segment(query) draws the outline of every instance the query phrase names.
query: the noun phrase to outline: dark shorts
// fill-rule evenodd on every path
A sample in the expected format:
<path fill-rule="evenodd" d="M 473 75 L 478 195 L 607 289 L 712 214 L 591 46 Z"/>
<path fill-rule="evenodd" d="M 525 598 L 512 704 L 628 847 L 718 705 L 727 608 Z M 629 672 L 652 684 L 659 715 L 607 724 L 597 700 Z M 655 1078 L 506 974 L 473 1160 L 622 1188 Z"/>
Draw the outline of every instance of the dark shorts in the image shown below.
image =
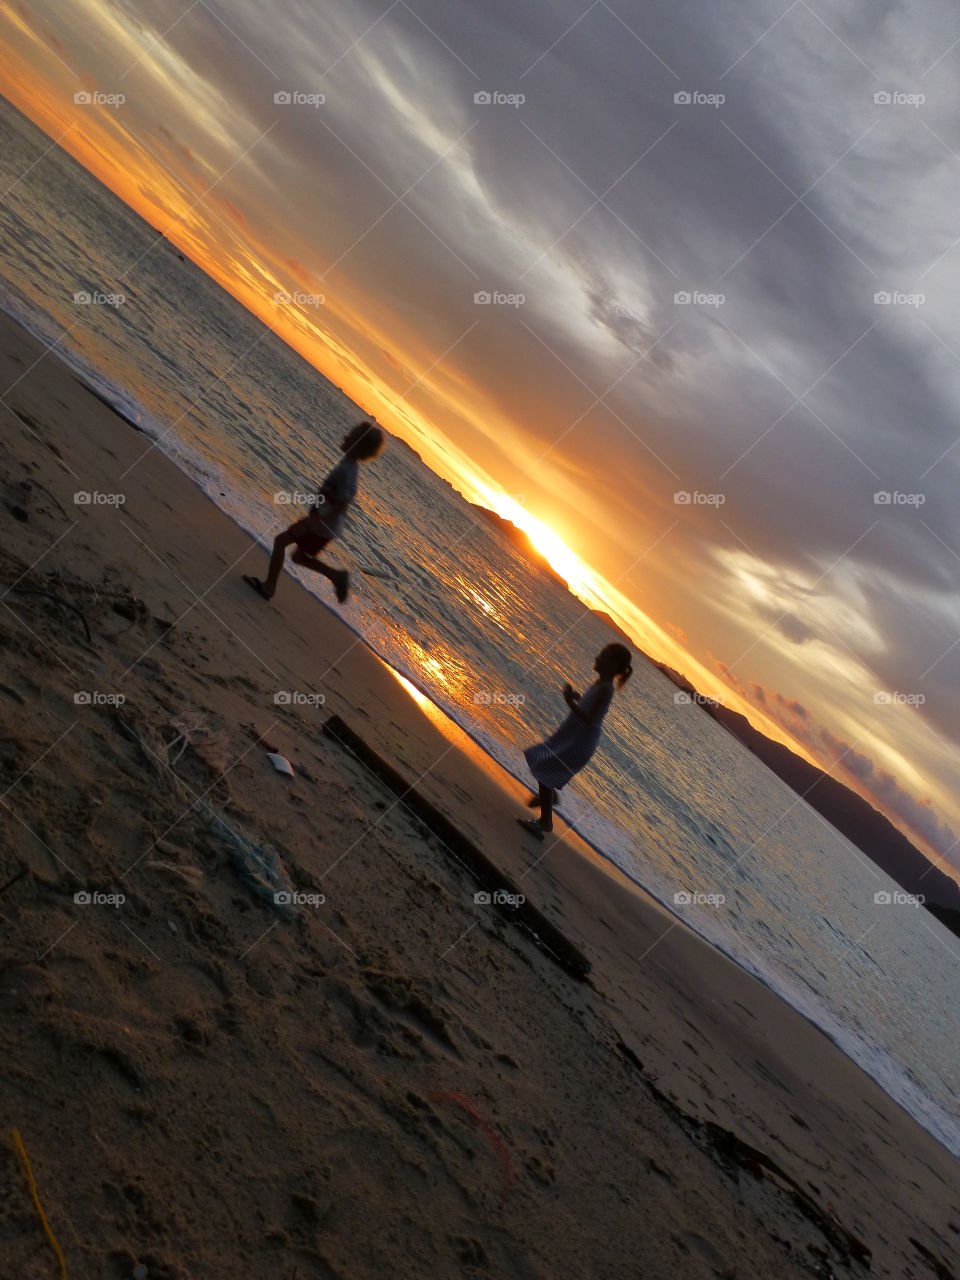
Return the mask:
<path fill-rule="evenodd" d="M 317 556 L 331 540 L 328 534 L 319 532 L 313 527 L 311 517 L 307 517 L 292 525 L 288 531 L 298 548 L 307 555 Z"/>

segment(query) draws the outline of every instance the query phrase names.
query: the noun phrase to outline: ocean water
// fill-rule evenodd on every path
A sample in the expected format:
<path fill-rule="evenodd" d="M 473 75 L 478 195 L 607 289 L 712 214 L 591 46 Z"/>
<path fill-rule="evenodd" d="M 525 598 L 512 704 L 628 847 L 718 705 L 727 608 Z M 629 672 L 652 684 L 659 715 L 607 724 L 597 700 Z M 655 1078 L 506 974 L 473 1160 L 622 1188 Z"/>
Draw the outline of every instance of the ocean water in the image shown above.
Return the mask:
<path fill-rule="evenodd" d="M 960 1064 L 956 1032 L 960 1002 L 960 942 L 923 910 L 874 902 L 875 893 L 896 888 L 877 868 L 697 707 L 674 702 L 675 688 L 653 667 L 639 661 L 629 686 L 614 699 L 600 752 L 564 794 L 563 815 L 598 852 L 825 1031 L 947 1148 L 960 1157 Z M 266 544 L 292 515 L 273 501 L 276 491 L 309 491 L 337 458 L 337 442 L 362 411 L 58 148 L 0 98 L 0 307 L 55 348 L 77 375 L 134 422 L 237 523 Z M 381 459 L 362 471 L 359 504 L 335 553 L 347 567 L 372 569 L 381 577 L 354 573 L 356 591 L 341 616 L 376 653 L 417 686 L 506 770 L 526 781 L 521 749 L 560 721 L 562 683 L 587 686 L 595 653 L 612 637 L 603 625 L 560 586 L 532 569 L 500 535 L 408 448 L 395 439 Z M 73 296 L 80 292 L 125 295 L 119 306 L 77 304 Z M 0 436 L 21 427 L 2 410 Z M 304 575 L 304 583 L 329 601 L 329 588 Z"/>

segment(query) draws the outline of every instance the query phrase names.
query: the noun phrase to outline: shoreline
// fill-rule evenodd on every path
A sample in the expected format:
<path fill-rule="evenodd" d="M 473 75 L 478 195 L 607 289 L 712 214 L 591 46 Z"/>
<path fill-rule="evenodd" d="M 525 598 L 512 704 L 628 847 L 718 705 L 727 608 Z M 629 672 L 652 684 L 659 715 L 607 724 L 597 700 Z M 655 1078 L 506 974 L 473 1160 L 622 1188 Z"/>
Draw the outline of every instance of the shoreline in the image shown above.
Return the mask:
<path fill-rule="evenodd" d="M 935 1116 L 923 1122 L 896 1093 L 897 1088 L 913 1088 L 904 1068 L 895 1063 L 889 1087 L 864 1062 L 876 1048 L 865 1043 L 858 1033 L 848 1030 L 824 1008 L 819 1011 L 820 1019 L 834 1024 L 829 1028 L 801 1003 L 801 993 L 787 984 L 782 988 L 747 956 L 740 956 L 698 929 L 654 895 L 642 882 L 626 873 L 612 856 L 561 817 L 565 842 L 593 861 L 618 884 L 640 894 L 644 901 L 660 910 L 780 1000 L 869 1077 L 904 1114 L 921 1126 L 951 1157 L 960 1161 L 960 1149 L 954 1150 Z M 295 586 L 337 620 L 394 679 L 399 681 L 441 734 L 488 774 L 506 797 L 519 788 L 524 794 L 529 788 L 486 749 L 483 742 L 432 700 L 411 676 L 404 675 L 370 644 L 363 634 L 301 580 L 288 573 L 282 579 Z M 133 420 L 128 409 L 111 401 L 98 374 L 94 373 L 95 382 L 87 381 L 83 369 L 73 367 L 61 352 L 55 357 L 68 373 L 122 423 L 139 434 L 165 461 L 173 465 L 205 499 L 245 537 L 252 539 L 266 555 L 270 545 L 243 524 L 238 514 L 220 506 L 201 479 L 160 447 L 157 437 Z M 932 1106 L 948 1127 L 953 1120 L 936 1101 L 917 1091 L 925 1112 Z M 43 342 L 26 320 L 7 311 L 4 315 L 37 342 Z M 734 736 L 739 749 L 780 783 L 782 779 Z M 639 650 L 639 656 L 666 677 L 658 664 Z M 114 388 L 122 399 L 123 388 Z"/>
<path fill-rule="evenodd" d="M 0 900 L 10 932 L 2 958 L 15 992 L 1 996 L 15 1067 L 5 1119 L 22 1132 L 53 1220 L 75 1222 L 79 1241 L 101 1220 L 114 1253 L 135 1230 L 101 1192 L 94 1157 L 122 1164 L 125 1152 L 158 1153 L 146 1173 L 126 1172 L 148 1200 L 171 1204 L 190 1251 L 231 1273 L 215 1250 L 230 1222 L 248 1248 L 264 1153 L 278 1180 L 312 1182 L 313 1220 L 272 1204 L 268 1215 L 287 1243 L 260 1232 L 257 1249 L 286 1248 L 319 1274 L 372 1275 L 385 1259 L 402 1275 L 393 1199 L 431 1244 L 412 1246 L 408 1266 L 476 1266 L 478 1244 L 494 1274 L 556 1275 L 563 1261 L 549 1218 L 560 1216 L 593 1273 L 665 1276 L 726 1274 L 741 1260 L 755 1274 L 809 1275 L 810 1258 L 843 1259 L 826 1223 L 832 1215 L 873 1253 L 873 1275 L 935 1274 L 910 1236 L 947 1266 L 960 1242 L 956 1160 L 813 1022 L 666 909 L 600 854 L 565 834 L 543 861 L 516 835 L 512 803 L 527 792 L 491 759 L 502 780 L 449 745 L 375 653 L 308 591 L 294 592 L 288 575 L 274 608 L 246 599 L 237 576 L 263 551 L 179 468 L 141 435 L 49 354 L 9 396 L 34 426 L 8 424 L 7 488 L 33 481 L 27 521 L 7 519 L 8 545 L 36 584 L 57 565 L 69 579 L 132 592 L 151 617 L 90 613 L 94 643 L 48 599 L 16 592 L 3 619 L 12 714 L 23 719 L 11 796 L 0 813 L 8 846 L 32 873 Z M 284 851 L 300 885 L 323 885 L 331 913 L 279 928 L 199 831 L 164 833 L 168 802 L 103 714 L 71 704 L 72 672 L 125 688 L 127 713 L 148 727 L 191 714 L 209 716 L 230 746 L 223 758 L 187 752 L 190 783 L 227 791 L 232 822 Z M 272 706 L 270 689 L 308 687 L 323 664 L 324 716 L 339 714 L 500 865 L 593 963 L 582 989 L 477 910 L 461 873 L 371 781 L 324 746 L 319 716 Z M 130 939 L 100 917 L 77 920 L 70 874 L 92 884 L 120 871 L 155 838 L 170 869 L 130 872 Z M 812 1222 L 771 1178 L 743 1180 L 707 1138 L 712 1125 L 765 1155 L 814 1197 L 824 1221 Z M 210 1224 L 195 1222 L 184 1187 L 196 1143 L 187 1124 L 235 1161 L 237 1209 L 219 1204 L 213 1179 L 197 1189 Z M 345 1159 L 330 1186 L 279 1113 L 264 1129 L 261 1108 L 300 1107 Z M 509 1195 L 492 1174 L 479 1200 L 471 1176 L 488 1168 L 485 1135 L 434 1094 L 467 1098 L 511 1153 Z M 8 387 L 38 355 L 37 341 L 3 316 L 2 374 Z M 63 1151 L 57 1114 L 30 1083 L 47 1078 L 55 1099 L 76 1096 L 76 1123 L 90 1140 Z M 124 511 L 70 509 L 75 488 L 102 488 L 127 468 Z M 244 1123 L 235 1134 L 210 1095 L 232 1071 Z M 265 740 L 292 760 L 297 776 L 286 790 L 254 749 Z M 358 1246 L 347 1206 L 360 1188 L 375 1208 L 356 1209 L 372 1238 Z M 153 1249 L 174 1276 L 176 1244 L 156 1229 Z M 119 1113 L 108 1102 L 118 1089 L 116 1062 L 130 1094 Z M 641 1187 L 644 1211 L 625 1215 L 623 1196 Z M 165 1143 L 164 1127 L 183 1141 L 188 1164 Z M 366 1158 L 349 1135 L 358 1125 L 373 1145 Z M 22 1249 L 35 1243 L 27 1211 L 22 1214 Z M 42 483 L 69 514 L 65 522 L 43 497 Z M 104 1009 L 87 1001 L 100 987 L 113 993 Z M 367 1251 L 353 1270 L 345 1263 L 351 1247 Z"/>

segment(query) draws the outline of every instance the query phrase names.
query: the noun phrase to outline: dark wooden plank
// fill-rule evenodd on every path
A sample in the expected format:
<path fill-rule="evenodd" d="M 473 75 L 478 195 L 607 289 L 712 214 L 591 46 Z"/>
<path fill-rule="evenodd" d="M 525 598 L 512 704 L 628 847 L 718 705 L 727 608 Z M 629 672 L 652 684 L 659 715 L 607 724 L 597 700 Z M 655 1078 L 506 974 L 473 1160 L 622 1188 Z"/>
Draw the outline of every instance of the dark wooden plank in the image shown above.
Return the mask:
<path fill-rule="evenodd" d="M 359 737 L 340 717 L 335 715 L 324 722 L 323 731 L 347 750 L 384 783 L 470 873 L 483 891 L 491 895 L 491 905 L 512 922 L 524 928 L 543 951 L 579 980 L 585 978 L 590 969 L 590 962 L 537 908 L 527 901 L 515 906 L 495 901 L 493 894 L 504 893 L 517 897 L 523 891 L 467 836 L 388 762 Z"/>

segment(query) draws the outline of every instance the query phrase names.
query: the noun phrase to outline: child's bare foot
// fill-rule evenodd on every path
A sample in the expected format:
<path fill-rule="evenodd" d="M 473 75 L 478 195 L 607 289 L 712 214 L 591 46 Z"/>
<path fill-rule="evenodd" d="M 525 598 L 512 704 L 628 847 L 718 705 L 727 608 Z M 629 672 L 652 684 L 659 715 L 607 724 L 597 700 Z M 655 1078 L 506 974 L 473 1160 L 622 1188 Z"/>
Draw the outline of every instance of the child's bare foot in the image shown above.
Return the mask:
<path fill-rule="evenodd" d="M 266 590 L 265 584 L 260 580 L 250 575 L 243 575 L 243 581 L 261 596 L 264 600 L 269 601 L 272 597 Z"/>
<path fill-rule="evenodd" d="M 334 586 L 338 603 L 343 603 L 347 600 L 349 592 L 349 573 L 344 570 L 338 570 L 335 575 L 331 576 L 331 580 Z"/>
<path fill-rule="evenodd" d="M 526 819 L 518 818 L 517 821 L 524 829 L 541 841 L 546 837 L 544 836 L 552 831 L 552 827 L 543 827 L 538 819 Z"/>

